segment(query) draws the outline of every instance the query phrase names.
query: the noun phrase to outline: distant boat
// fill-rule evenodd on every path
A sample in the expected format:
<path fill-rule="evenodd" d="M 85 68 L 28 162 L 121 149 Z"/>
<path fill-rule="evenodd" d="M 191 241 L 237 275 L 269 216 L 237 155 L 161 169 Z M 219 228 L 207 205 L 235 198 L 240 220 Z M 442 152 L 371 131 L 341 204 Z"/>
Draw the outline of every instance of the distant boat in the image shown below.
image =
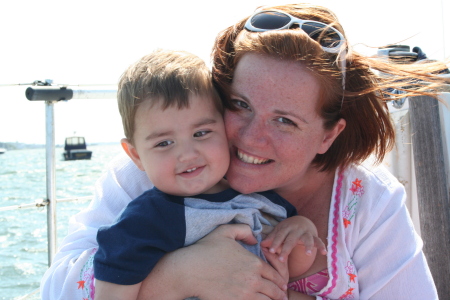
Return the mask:
<path fill-rule="evenodd" d="M 0 154 L 4 154 L 7 150 L 4 148 L 0 148 Z"/>
<path fill-rule="evenodd" d="M 84 137 L 74 136 L 72 137 L 67 137 L 65 141 L 65 144 L 63 156 L 64 160 L 86 160 L 91 159 L 92 153 L 92 151 L 87 150 L 85 139 Z"/>

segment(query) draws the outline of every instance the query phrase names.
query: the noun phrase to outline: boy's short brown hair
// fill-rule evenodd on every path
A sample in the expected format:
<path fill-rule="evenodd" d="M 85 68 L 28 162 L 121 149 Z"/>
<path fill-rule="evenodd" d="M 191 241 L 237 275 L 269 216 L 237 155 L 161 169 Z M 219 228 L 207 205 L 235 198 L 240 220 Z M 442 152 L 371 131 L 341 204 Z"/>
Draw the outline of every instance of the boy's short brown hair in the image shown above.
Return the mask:
<path fill-rule="evenodd" d="M 119 111 L 121 115 L 125 135 L 129 142 L 133 144 L 133 137 L 135 129 L 135 122 L 134 118 L 138 107 L 143 101 L 148 101 L 161 102 L 163 109 L 174 106 L 176 106 L 181 109 L 189 106 L 189 95 L 206 95 L 210 97 L 219 111 L 223 114 L 223 108 L 221 100 L 212 83 L 211 73 L 202 59 L 190 53 L 182 51 L 161 50 L 157 50 L 140 59 L 140 60 L 130 66 L 122 75 L 119 82 L 117 96 Z"/>

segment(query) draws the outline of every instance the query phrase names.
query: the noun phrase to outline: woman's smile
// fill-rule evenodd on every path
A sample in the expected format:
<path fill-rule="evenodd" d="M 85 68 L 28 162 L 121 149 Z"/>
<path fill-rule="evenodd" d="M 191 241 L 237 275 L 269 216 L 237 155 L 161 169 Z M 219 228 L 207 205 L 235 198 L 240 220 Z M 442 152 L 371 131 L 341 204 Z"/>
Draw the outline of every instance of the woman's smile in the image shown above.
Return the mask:
<path fill-rule="evenodd" d="M 242 151 L 243 150 L 237 149 L 236 154 L 237 152 L 237 157 L 243 162 L 251 164 L 266 164 L 271 162 L 271 160 L 257 157 L 250 154 L 247 154 Z"/>

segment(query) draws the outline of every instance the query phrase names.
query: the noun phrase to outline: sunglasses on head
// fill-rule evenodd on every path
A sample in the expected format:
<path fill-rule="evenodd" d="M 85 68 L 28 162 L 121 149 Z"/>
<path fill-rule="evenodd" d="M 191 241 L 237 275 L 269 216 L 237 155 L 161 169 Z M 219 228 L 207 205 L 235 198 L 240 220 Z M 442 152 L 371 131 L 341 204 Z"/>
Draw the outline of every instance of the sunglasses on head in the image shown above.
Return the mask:
<path fill-rule="evenodd" d="M 340 69 L 342 73 L 342 87 L 345 91 L 346 58 L 345 38 L 339 31 L 329 25 L 321 22 L 309 20 L 304 20 L 294 17 L 287 13 L 273 10 L 259 10 L 249 17 L 249 18 L 245 24 L 245 29 L 252 32 L 261 32 L 286 29 L 294 29 L 299 28 L 303 30 L 310 38 L 319 43 L 324 51 L 330 53 L 340 53 Z"/>
<path fill-rule="evenodd" d="M 303 20 L 292 16 L 284 12 L 271 10 L 255 12 L 247 21 L 245 27 L 248 31 L 257 32 L 261 32 L 275 30 L 300 28 L 312 39 L 320 44 L 324 51 L 331 53 L 338 53 L 346 40 L 339 31 L 329 25 L 321 22 L 308 20 Z"/>

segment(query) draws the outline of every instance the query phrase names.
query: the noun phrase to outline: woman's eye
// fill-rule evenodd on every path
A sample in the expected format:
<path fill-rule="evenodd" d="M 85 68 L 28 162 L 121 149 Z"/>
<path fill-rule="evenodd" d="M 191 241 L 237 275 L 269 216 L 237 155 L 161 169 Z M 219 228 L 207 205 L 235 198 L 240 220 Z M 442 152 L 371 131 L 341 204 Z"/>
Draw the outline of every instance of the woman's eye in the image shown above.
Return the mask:
<path fill-rule="evenodd" d="M 174 141 L 163 141 L 157 144 L 156 145 L 155 147 L 166 147 L 174 143 L 172 142 Z"/>
<path fill-rule="evenodd" d="M 277 121 L 284 124 L 289 125 L 291 125 L 296 126 L 296 123 L 295 123 L 289 119 L 287 118 L 282 117 L 278 117 L 277 119 L 276 117 L 276 121 Z"/>
<path fill-rule="evenodd" d="M 204 131 L 199 131 L 193 134 L 195 135 L 192 136 L 197 137 L 201 137 L 206 135 L 212 131 L 202 130 Z"/>
<path fill-rule="evenodd" d="M 246 102 L 239 100 L 232 100 L 233 105 L 236 107 L 240 108 L 249 109 L 249 107 Z"/>

